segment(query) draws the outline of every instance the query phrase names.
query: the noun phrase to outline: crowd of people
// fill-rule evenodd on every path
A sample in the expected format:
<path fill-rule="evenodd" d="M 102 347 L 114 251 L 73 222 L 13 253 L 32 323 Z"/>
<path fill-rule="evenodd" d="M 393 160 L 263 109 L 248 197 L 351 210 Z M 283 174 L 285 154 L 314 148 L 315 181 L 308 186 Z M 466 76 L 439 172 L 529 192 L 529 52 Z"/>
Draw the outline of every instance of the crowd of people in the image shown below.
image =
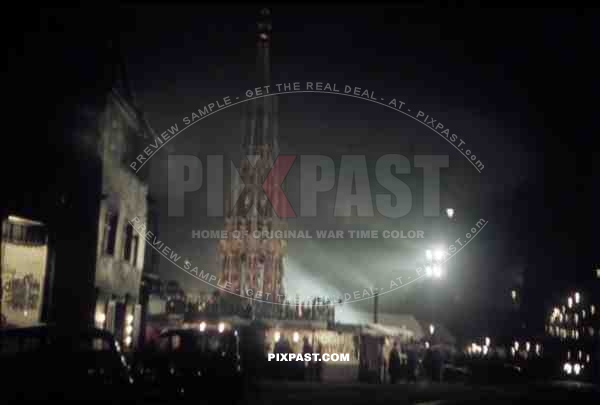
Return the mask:
<path fill-rule="evenodd" d="M 442 381 L 443 375 L 443 368 L 446 358 L 444 351 L 440 348 L 434 347 L 432 348 L 428 347 L 423 350 L 423 346 L 411 341 L 404 345 L 400 345 L 395 341 L 387 359 L 387 370 L 389 378 L 389 382 L 393 384 L 403 380 L 409 382 L 416 382 L 418 376 L 423 376 L 432 381 L 438 382 Z"/>
<path fill-rule="evenodd" d="M 322 381 L 323 362 L 314 360 L 299 362 L 276 362 L 277 370 L 275 370 L 275 377 L 279 379 L 314 381 Z M 289 341 L 285 336 L 281 336 L 279 340 L 275 344 L 273 350 L 273 354 L 286 354 L 295 353 Z M 303 341 L 302 354 L 304 355 L 316 353 L 320 355 L 324 352 L 321 342 L 317 342 L 316 349 L 310 343 L 308 337 L 304 336 Z"/>

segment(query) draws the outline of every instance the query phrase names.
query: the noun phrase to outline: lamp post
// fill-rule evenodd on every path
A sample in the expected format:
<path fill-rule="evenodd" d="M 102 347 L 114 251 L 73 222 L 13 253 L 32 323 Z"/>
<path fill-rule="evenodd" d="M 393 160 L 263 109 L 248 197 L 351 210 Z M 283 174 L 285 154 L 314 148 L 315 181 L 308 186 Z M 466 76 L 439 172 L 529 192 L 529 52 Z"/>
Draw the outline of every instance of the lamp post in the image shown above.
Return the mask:
<path fill-rule="evenodd" d="M 445 247 L 438 247 L 434 249 L 427 249 L 425 252 L 425 274 L 427 278 L 431 278 L 437 281 L 443 278 L 445 274 L 445 263 L 447 255 L 445 244 L 450 239 L 449 234 L 449 224 L 456 221 L 456 208 L 448 207 L 441 210 L 441 214 L 443 217 L 443 226 L 438 222 L 437 230 L 438 234 L 442 233 L 442 239 Z M 430 291 L 428 292 L 430 304 L 431 320 L 435 322 L 435 298 L 438 294 L 437 291 L 431 291 L 436 286 L 429 286 Z"/>

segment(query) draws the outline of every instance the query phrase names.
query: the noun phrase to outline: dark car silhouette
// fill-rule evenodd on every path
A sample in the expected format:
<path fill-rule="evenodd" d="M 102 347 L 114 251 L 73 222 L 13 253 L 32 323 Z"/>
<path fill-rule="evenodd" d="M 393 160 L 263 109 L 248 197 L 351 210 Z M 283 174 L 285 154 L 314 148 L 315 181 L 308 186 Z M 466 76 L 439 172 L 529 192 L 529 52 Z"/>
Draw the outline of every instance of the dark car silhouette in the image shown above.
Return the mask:
<path fill-rule="evenodd" d="M 0 330 L 0 379 L 2 383 L 2 397 L 11 400 L 101 400 L 121 402 L 135 397 L 134 382 L 125 358 L 113 336 L 109 332 L 93 328 L 87 329 L 68 330 L 46 325 L 26 328 Z"/>
<path fill-rule="evenodd" d="M 138 353 L 133 358 L 133 369 L 137 379 L 144 387 L 145 393 L 153 393 L 160 396 L 194 398 L 215 398 L 225 402 L 241 390 L 243 380 L 241 371 L 238 340 L 236 334 L 232 331 L 219 332 L 210 330 L 201 331 L 190 329 L 178 329 L 165 332 L 160 335 L 158 346 Z"/>

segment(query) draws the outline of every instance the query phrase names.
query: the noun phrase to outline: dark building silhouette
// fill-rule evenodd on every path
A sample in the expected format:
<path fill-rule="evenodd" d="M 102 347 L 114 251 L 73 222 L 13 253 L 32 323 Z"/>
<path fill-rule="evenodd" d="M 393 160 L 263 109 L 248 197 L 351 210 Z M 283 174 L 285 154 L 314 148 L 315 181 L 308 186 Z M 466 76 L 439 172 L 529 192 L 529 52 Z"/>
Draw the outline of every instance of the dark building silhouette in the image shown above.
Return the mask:
<path fill-rule="evenodd" d="M 6 95 L 11 99 L 10 122 L 13 135 L 7 138 L 2 147 L 3 190 L 0 205 L 1 219 L 8 223 L 9 216 L 43 223 L 47 239 L 48 253 L 43 285 L 44 297 L 39 321 L 58 323 L 72 327 L 99 324 L 104 327 L 118 318 L 127 319 L 133 308 L 122 310 L 128 313 L 98 316 L 107 301 L 136 306 L 144 255 L 144 244 L 126 225 L 136 211 L 146 221 L 147 167 L 137 173 L 127 171 L 129 164 L 151 136 L 152 130 L 138 107 L 128 83 L 123 55 L 119 47 L 119 30 L 128 19 L 126 14 L 86 8 L 85 12 L 81 10 L 42 10 L 23 19 L 23 35 L 15 39 L 9 55 L 9 74 L 13 78 Z M 116 217 L 109 215 L 108 206 L 120 208 L 120 215 Z M 135 206 L 128 212 L 123 212 L 124 206 Z M 114 332 L 124 328 L 112 326 Z"/>

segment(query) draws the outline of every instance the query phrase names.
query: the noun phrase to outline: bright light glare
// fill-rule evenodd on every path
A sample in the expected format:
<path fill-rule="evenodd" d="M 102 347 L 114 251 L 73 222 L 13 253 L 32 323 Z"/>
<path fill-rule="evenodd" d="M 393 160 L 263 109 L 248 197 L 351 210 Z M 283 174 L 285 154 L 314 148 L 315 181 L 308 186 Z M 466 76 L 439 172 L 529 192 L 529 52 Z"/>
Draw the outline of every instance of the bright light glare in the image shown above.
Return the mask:
<path fill-rule="evenodd" d="M 435 260 L 439 261 L 443 260 L 445 256 L 445 252 L 442 250 L 437 250 L 434 252 Z"/>
<path fill-rule="evenodd" d="M 530 343 L 528 342 L 526 342 L 525 348 L 526 346 L 526 351 L 529 352 L 530 350 Z"/>
<path fill-rule="evenodd" d="M 447 208 L 446 210 L 446 214 L 449 219 L 452 219 L 454 217 L 455 211 L 453 208 Z"/>
<path fill-rule="evenodd" d="M 486 337 L 485 340 L 485 346 L 489 346 L 491 342 L 490 338 L 488 337 Z"/>
<path fill-rule="evenodd" d="M 430 334 L 432 334 L 433 335 L 435 331 L 435 326 L 432 324 L 430 324 L 429 327 Z"/>
<path fill-rule="evenodd" d="M 563 369 L 567 374 L 571 374 L 572 372 L 572 365 L 568 362 L 564 364 Z"/>
<path fill-rule="evenodd" d="M 218 325 L 218 332 L 221 333 L 225 330 L 225 324 L 222 322 L 221 321 Z"/>
<path fill-rule="evenodd" d="M 280 340 L 281 336 L 280 332 L 278 331 L 277 330 L 274 334 L 274 341 L 277 342 Z"/>
<path fill-rule="evenodd" d="M 573 304 L 573 300 L 572 297 L 568 297 L 568 299 L 567 303 L 569 308 L 572 308 Z"/>
<path fill-rule="evenodd" d="M 297 343 L 298 341 L 299 343 L 300 337 L 298 332 L 294 332 L 293 335 L 293 342 Z"/>
<path fill-rule="evenodd" d="M 442 274 L 441 266 L 439 265 L 434 265 L 433 268 L 433 276 L 436 278 L 441 278 Z"/>
<path fill-rule="evenodd" d="M 199 326 L 199 328 L 200 332 L 204 332 L 206 329 L 206 324 L 205 322 L 201 322 Z"/>
<path fill-rule="evenodd" d="M 127 336 L 129 337 L 126 337 L 125 341 L 125 345 L 128 346 L 132 343 L 132 339 L 131 336 Z"/>
<path fill-rule="evenodd" d="M 426 259 L 428 260 L 432 260 L 432 251 L 428 249 L 428 250 L 425 251 Z"/>
<path fill-rule="evenodd" d="M 433 275 L 433 271 L 431 266 L 427 266 L 425 267 L 426 275 L 427 277 L 431 277 Z"/>
<path fill-rule="evenodd" d="M 581 367 L 577 362 L 574 366 L 574 371 L 575 375 L 579 375 L 581 370 Z"/>
<path fill-rule="evenodd" d="M 131 324 L 133 321 L 134 320 L 134 316 L 132 314 L 128 314 L 126 320 L 128 324 Z"/>
<path fill-rule="evenodd" d="M 517 352 L 519 349 L 519 343 L 520 342 L 516 341 L 514 343 L 514 348 Z"/>
<path fill-rule="evenodd" d="M 106 315 L 105 314 L 101 312 L 102 313 L 97 313 L 95 318 L 96 322 L 100 323 L 104 323 L 106 319 Z"/>
<path fill-rule="evenodd" d="M 580 294 L 581 293 L 577 292 L 575 294 L 575 303 L 578 304 L 580 303 Z"/>

